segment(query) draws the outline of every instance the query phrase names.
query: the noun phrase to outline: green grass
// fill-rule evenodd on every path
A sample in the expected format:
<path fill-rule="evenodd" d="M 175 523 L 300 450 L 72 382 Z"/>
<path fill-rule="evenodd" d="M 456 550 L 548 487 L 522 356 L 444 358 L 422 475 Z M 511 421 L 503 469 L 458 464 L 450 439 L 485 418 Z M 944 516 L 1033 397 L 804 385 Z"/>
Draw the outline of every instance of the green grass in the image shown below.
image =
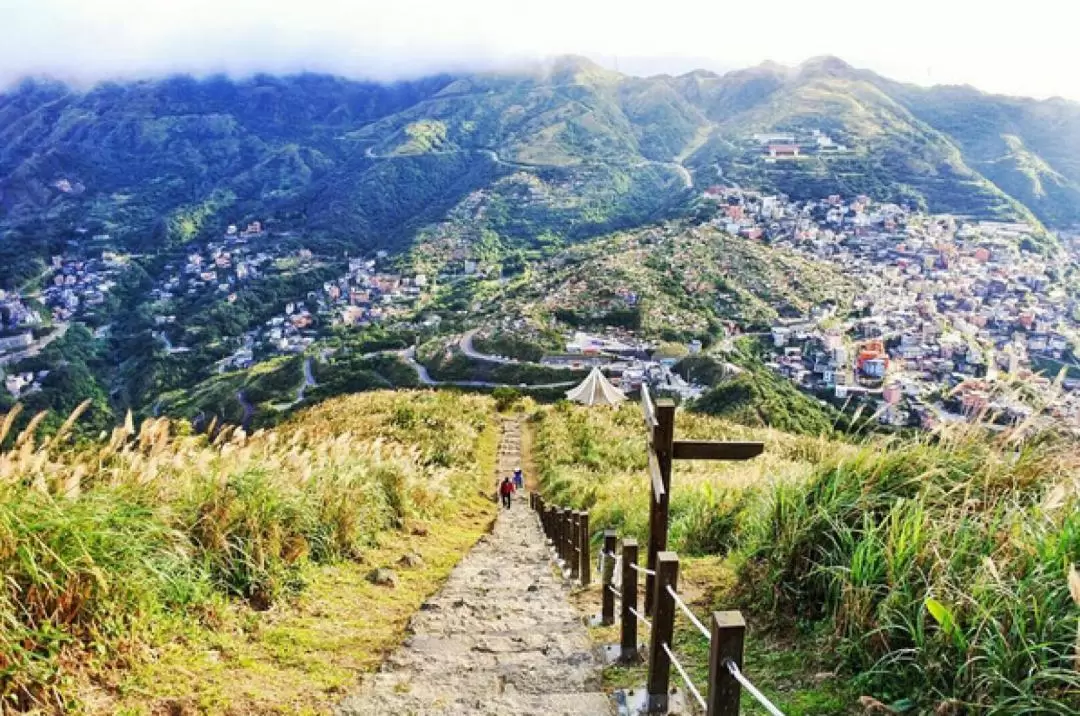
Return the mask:
<path fill-rule="evenodd" d="M 683 555 L 689 583 L 697 555 L 717 555 L 722 567 L 698 579 L 705 589 L 701 610 L 741 608 L 753 627 L 747 665 L 762 673 L 761 684 L 792 682 L 797 686 L 777 696 L 794 713 L 841 713 L 863 695 L 905 711 L 1074 714 L 1080 706 L 1080 673 L 1076 670 L 1080 584 L 1068 585 L 1069 568 L 1080 562 L 1080 480 L 1074 442 L 1059 436 L 1025 434 L 1029 426 L 993 436 L 976 427 L 909 440 L 870 440 L 861 445 L 745 428 L 680 410 L 675 433 L 679 437 L 765 440 L 767 453 L 749 464 L 676 464 L 671 497 L 669 547 Z M 647 532 L 648 492 L 639 408 L 630 404 L 617 411 L 557 406 L 537 413 L 537 460 L 544 493 L 550 502 L 590 509 L 591 524 L 643 540 Z M 840 678 L 819 683 L 805 675 L 784 677 L 789 652 Z M 691 652 L 702 647 L 690 631 L 680 644 Z"/>
<path fill-rule="evenodd" d="M 426 393 L 375 393 L 328 401 L 297 417 L 277 431 L 249 435 L 226 427 L 211 441 L 160 419 L 118 428 L 108 442 L 72 446 L 66 438 L 79 417 L 75 413 L 57 435 L 41 443 L 34 442 L 39 416 L 0 458 L 0 568 L 6 578 L 0 596 L 0 710 L 46 708 L 95 710 L 79 693 L 88 681 L 107 681 L 172 640 L 181 638 L 179 654 L 198 660 L 191 643 L 212 644 L 217 631 L 259 632 L 326 575 L 318 570 L 337 565 L 354 565 L 349 581 L 362 580 L 364 559 L 381 558 L 380 547 L 408 543 L 407 534 L 443 531 L 460 554 L 464 534 L 476 534 L 486 508 L 474 499 L 493 462 L 493 401 L 483 397 Z M 404 612 L 371 604 L 369 628 L 399 634 Z M 286 638 L 275 644 L 261 643 L 247 668 L 265 668 L 259 655 L 272 652 L 276 661 L 291 662 Z M 434 570 L 414 587 L 419 591 L 434 587 L 453 550 L 439 552 L 436 540 Z M 192 685 L 188 668 L 177 672 L 200 697 L 199 709 L 218 709 L 220 693 Z M 153 695 L 158 678 L 139 688 Z M 10 413 L 2 431 L 6 432 L 16 416 Z M 224 685 L 222 695 L 237 699 Z"/>
<path fill-rule="evenodd" d="M 740 577 L 748 605 L 775 615 L 828 625 L 837 641 L 840 664 L 858 677 L 858 683 L 884 701 L 906 700 L 914 707 L 958 703 L 967 708 L 1002 713 L 1068 713 L 1080 704 L 1080 676 L 1075 669 L 1078 606 L 1068 592 L 1067 569 L 1080 560 L 1080 513 L 1076 509 L 1076 475 L 1071 446 L 1048 442 L 1014 445 L 989 443 L 979 435 L 966 433 L 935 444 L 924 442 L 868 447 L 851 456 L 822 462 L 806 482 L 777 489 L 765 496 L 762 509 L 745 522 Z"/>

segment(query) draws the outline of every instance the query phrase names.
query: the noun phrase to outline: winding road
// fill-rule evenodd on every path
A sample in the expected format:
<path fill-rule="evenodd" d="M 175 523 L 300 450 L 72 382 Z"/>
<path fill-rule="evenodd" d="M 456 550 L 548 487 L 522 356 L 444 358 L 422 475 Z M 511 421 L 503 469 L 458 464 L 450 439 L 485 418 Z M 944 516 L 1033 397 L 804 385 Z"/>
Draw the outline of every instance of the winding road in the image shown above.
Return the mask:
<path fill-rule="evenodd" d="M 244 430 L 248 430 L 250 427 L 251 421 L 255 413 L 255 408 L 247 399 L 243 391 L 239 390 L 236 394 L 236 398 L 242 407 L 244 414 L 241 422 L 241 426 Z"/>
<path fill-rule="evenodd" d="M 306 389 L 317 385 L 312 372 L 312 359 L 309 357 L 304 360 L 303 367 L 304 381 L 298 390 L 295 402 L 298 403 L 304 400 Z"/>
<path fill-rule="evenodd" d="M 403 358 L 417 373 L 422 384 L 428 386 L 447 386 L 493 388 L 503 387 L 527 389 L 527 390 L 546 389 L 569 387 L 576 385 L 578 381 L 566 381 L 542 384 L 514 384 L 483 381 L 440 381 L 433 379 L 427 368 L 415 360 L 415 348 L 410 348 L 395 352 Z"/>
<path fill-rule="evenodd" d="M 476 352 L 473 344 L 473 340 L 479 329 L 471 329 L 463 334 L 459 342 L 459 346 L 464 354 L 470 358 L 479 361 L 500 364 L 516 364 L 522 362 L 515 359 Z"/>

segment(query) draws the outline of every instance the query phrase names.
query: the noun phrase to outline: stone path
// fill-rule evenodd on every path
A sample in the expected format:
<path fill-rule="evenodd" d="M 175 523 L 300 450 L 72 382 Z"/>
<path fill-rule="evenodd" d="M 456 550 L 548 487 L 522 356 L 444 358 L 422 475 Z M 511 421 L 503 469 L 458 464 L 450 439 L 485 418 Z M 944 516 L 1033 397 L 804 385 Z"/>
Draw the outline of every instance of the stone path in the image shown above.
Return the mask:
<path fill-rule="evenodd" d="M 606 716 L 612 713 L 609 700 L 601 690 L 601 666 L 581 619 L 567 599 L 569 585 L 554 575 L 548 550 L 534 514 L 522 494 L 510 510 L 502 510 L 491 534 L 484 537 L 454 570 L 442 591 L 423 605 L 410 624 L 410 637 L 384 664 L 381 671 L 367 678 L 357 693 L 338 706 L 338 716 L 428 716 L 435 715 L 516 716 Z M 498 458 L 499 476 L 515 468 L 520 460 L 520 423 L 506 421 Z"/>

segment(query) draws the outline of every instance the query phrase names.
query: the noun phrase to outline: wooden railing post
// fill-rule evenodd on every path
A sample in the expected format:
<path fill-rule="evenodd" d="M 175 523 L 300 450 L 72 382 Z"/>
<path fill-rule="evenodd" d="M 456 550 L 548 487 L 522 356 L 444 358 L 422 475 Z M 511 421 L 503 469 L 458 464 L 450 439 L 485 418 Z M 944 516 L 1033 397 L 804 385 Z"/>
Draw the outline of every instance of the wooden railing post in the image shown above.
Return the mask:
<path fill-rule="evenodd" d="M 614 622 L 614 608 L 615 596 L 612 590 L 615 561 L 615 553 L 617 541 L 617 532 L 613 530 L 604 530 L 603 537 L 601 562 L 603 566 L 601 571 L 602 589 L 602 600 L 601 625 L 610 627 Z"/>
<path fill-rule="evenodd" d="M 658 495 L 654 484 L 651 490 L 648 553 L 646 566 L 652 571 L 656 570 L 657 555 L 667 549 L 668 518 L 674 437 L 674 426 L 675 404 L 671 399 L 658 399 L 655 404 L 657 426 L 653 429 L 652 448 L 655 453 L 662 489 Z M 655 580 L 653 575 L 647 573 L 645 585 L 645 614 L 651 616 L 654 610 Z"/>
<path fill-rule="evenodd" d="M 725 662 L 731 660 L 741 669 L 743 662 L 743 652 L 745 633 L 745 622 L 740 611 L 713 612 L 712 619 L 709 664 L 709 684 L 707 702 L 707 716 L 738 716 L 740 707 L 741 686 L 727 669 Z"/>
<path fill-rule="evenodd" d="M 566 550 L 566 546 L 563 543 L 563 522 L 566 517 L 566 511 L 562 508 L 555 508 L 555 523 L 553 527 L 555 534 L 551 537 L 555 544 L 555 553 L 559 559 L 563 559 L 563 554 Z"/>
<path fill-rule="evenodd" d="M 586 510 L 580 513 L 579 536 L 580 553 L 579 556 L 579 576 L 582 587 L 588 587 L 591 583 L 591 547 L 589 521 L 589 512 Z"/>
<path fill-rule="evenodd" d="M 638 620 L 633 611 L 638 609 L 637 593 L 638 573 L 634 567 L 637 562 L 639 554 L 639 548 L 636 539 L 630 538 L 624 538 L 622 542 L 621 613 L 620 662 L 635 662 L 639 660 L 637 641 Z"/>
<path fill-rule="evenodd" d="M 565 568 L 571 558 L 572 548 L 572 511 L 568 508 L 563 508 L 562 513 L 562 518 L 560 526 L 560 539 L 562 546 L 562 557 Z"/>
<path fill-rule="evenodd" d="M 657 555 L 654 591 L 654 612 L 651 629 L 647 682 L 648 700 L 648 713 L 666 713 L 668 708 L 671 660 L 664 646 L 672 647 L 674 618 L 676 606 L 673 596 L 667 591 L 667 586 L 676 590 L 679 564 L 678 557 L 674 552 L 662 551 Z"/>
<path fill-rule="evenodd" d="M 569 535 L 569 542 L 570 548 L 568 552 L 568 556 L 570 572 L 570 579 L 575 580 L 579 578 L 580 574 L 580 530 L 581 512 L 572 509 L 570 514 Z"/>
<path fill-rule="evenodd" d="M 547 539 L 553 543 L 553 521 L 554 507 L 549 505 L 545 507 L 543 514 L 543 521 L 544 531 Z"/>
<path fill-rule="evenodd" d="M 559 535 L 560 545 L 560 556 L 563 561 L 564 567 L 569 557 L 569 550 L 570 544 L 569 537 L 570 529 L 571 511 L 567 508 L 561 508 L 560 513 Z"/>

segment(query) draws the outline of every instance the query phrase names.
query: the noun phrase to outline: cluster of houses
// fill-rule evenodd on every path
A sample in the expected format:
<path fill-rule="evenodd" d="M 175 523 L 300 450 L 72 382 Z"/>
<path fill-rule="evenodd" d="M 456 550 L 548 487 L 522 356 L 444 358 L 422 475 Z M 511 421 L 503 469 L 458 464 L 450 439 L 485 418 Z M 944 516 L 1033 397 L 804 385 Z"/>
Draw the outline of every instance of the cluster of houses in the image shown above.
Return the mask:
<path fill-rule="evenodd" d="M 723 208 L 716 222 L 732 233 L 763 239 L 832 265 L 846 275 L 856 277 L 862 287 L 849 316 L 841 320 L 825 308 L 802 320 L 779 321 L 773 328 L 773 367 L 810 391 L 831 393 L 837 399 L 871 400 L 880 421 L 900 425 L 922 425 L 994 415 L 1007 422 L 1021 420 L 1040 410 L 1080 425 L 1080 381 L 1066 379 L 1060 391 L 1054 380 L 1059 368 L 1076 365 L 1080 306 L 1062 287 L 1054 259 L 1019 248 L 1032 240 L 1033 229 L 1025 224 L 926 215 L 893 204 L 876 204 L 863 196 L 848 200 L 833 195 L 821 201 L 797 203 L 749 192 L 712 189 L 705 195 Z M 1009 386 L 1024 383 L 1024 401 Z"/>
<path fill-rule="evenodd" d="M 26 302 L 18 292 L 8 292 L 0 290 L 0 354 L 5 354 L 12 351 L 24 350 L 33 344 L 33 328 L 42 325 L 42 318 L 39 312 Z"/>
<path fill-rule="evenodd" d="M 248 367 L 254 362 L 256 353 L 271 355 L 303 352 L 318 339 L 321 329 L 330 326 L 365 327 L 401 317 L 412 312 L 430 289 L 428 278 L 423 272 L 408 276 L 378 269 L 388 256 L 386 251 L 378 251 L 374 258 L 349 258 L 347 273 L 335 280 L 325 282 L 318 290 L 311 291 L 304 298 L 286 303 L 281 312 L 267 320 L 264 325 L 246 334 L 238 350 L 219 363 L 219 370 Z M 300 259 L 310 258 L 310 252 L 301 251 Z"/>
<path fill-rule="evenodd" d="M 116 278 L 128 265 L 129 257 L 112 251 L 103 251 L 99 259 L 78 259 L 61 256 L 53 256 L 51 265 L 52 275 L 42 289 L 42 302 L 50 308 L 54 321 L 68 321 L 81 316 L 104 303 L 108 294 L 116 285 Z"/>
<path fill-rule="evenodd" d="M 316 297 L 320 312 L 332 315 L 333 322 L 341 325 L 363 327 L 384 321 L 391 317 L 400 316 L 414 308 L 430 288 L 428 278 L 423 272 L 407 277 L 395 272 L 379 271 L 377 267 L 387 256 L 386 251 L 379 251 L 374 259 L 350 258 L 348 273 L 336 281 L 325 283 L 321 294 Z"/>
<path fill-rule="evenodd" d="M 265 228 L 256 220 L 243 229 L 231 224 L 221 239 L 190 250 L 181 263 L 169 263 L 163 268 L 166 278 L 153 288 L 150 294 L 151 300 L 165 302 L 210 292 L 224 295 L 230 302 L 236 300 L 238 289 L 244 282 L 261 277 L 273 264 L 282 257 L 263 244 L 257 249 L 250 244 L 251 240 L 265 236 Z M 311 253 L 301 250 L 297 256 L 299 260 L 311 259 Z"/>

